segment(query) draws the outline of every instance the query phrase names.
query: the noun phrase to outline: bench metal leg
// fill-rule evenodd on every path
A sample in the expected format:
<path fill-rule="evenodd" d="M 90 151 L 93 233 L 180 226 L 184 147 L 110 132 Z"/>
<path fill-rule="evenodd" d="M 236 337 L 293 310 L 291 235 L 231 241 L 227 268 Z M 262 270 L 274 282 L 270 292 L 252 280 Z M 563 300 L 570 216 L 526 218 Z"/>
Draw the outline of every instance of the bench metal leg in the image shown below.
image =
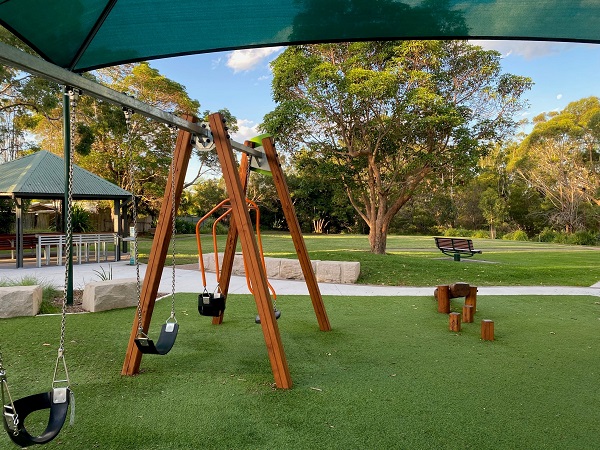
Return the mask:
<path fill-rule="evenodd" d="M 460 261 L 461 259 L 461 257 L 459 253 L 455 253 L 453 256 L 454 261 Z"/>

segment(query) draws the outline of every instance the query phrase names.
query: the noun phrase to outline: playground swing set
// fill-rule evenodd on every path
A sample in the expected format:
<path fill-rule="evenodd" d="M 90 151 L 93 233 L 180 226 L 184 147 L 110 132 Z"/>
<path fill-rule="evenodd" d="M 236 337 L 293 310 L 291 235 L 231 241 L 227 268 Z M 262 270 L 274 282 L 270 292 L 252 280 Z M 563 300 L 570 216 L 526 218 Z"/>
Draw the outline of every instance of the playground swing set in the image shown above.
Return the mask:
<path fill-rule="evenodd" d="M 220 162 L 229 197 L 227 210 L 221 217 L 231 216 L 222 265 L 219 269 L 217 294 L 207 295 L 209 305 L 213 308 L 213 325 L 222 323 L 237 241 L 240 237 L 248 286 L 254 296 L 258 311 L 256 322 L 261 324 L 276 387 L 288 390 L 293 386 L 276 319 L 280 316 L 269 295 L 270 290 L 276 299 L 275 291 L 267 280 L 263 253 L 257 242 L 259 234 L 258 207 L 247 199 L 245 193 L 251 167 L 260 172 L 271 171 L 309 292 L 320 330 L 328 332 L 331 328 L 280 164 L 270 136 L 256 138 L 263 145 L 257 149 L 256 142 L 247 141 L 244 145 L 233 143 L 242 153 L 238 175 L 232 144 L 223 118 L 218 112 L 209 116 L 210 132 L 206 131 L 202 137 L 193 136 L 187 127 L 179 127 L 160 215 L 143 284 L 139 275 L 137 235 L 133 243 L 135 255 L 137 279 L 137 307 L 121 375 L 138 375 L 143 354 L 166 355 L 175 343 L 179 328 L 175 315 L 175 238 L 175 215 L 180 199 L 185 175 L 193 147 L 204 149 L 212 141 Z M 51 391 L 12 400 L 1 353 L 0 358 L 0 379 L 3 425 L 12 442 L 22 447 L 48 443 L 58 435 L 64 424 L 70 406 L 72 423 L 74 419 L 74 395 L 71 389 L 64 348 L 68 291 L 72 283 L 72 266 L 69 262 L 65 267 L 65 285 L 63 303 L 60 340 Z M 172 245 L 172 299 L 170 316 L 162 327 L 156 344 L 147 334 L 170 241 Z M 73 132 L 75 120 L 69 125 L 69 142 L 70 150 L 67 197 L 67 261 L 71 261 L 72 236 Z M 31 413 L 48 409 L 49 413 L 47 428 L 40 435 L 32 436 L 25 427 L 25 420 Z M 79 89 L 66 88 L 70 99 L 68 106 L 74 118 Z M 133 110 L 124 106 L 130 153 L 132 148 L 129 123 Z M 257 215 L 255 236 L 250 219 L 248 203 Z M 132 200 L 134 225 L 137 219 L 136 200 Z M 183 119 L 196 124 L 197 118 L 187 115 Z M 134 164 L 130 164 L 131 178 L 135 179 Z M 206 290 L 205 274 L 202 270 L 203 282 Z M 64 377 L 58 376 L 62 365 Z M 204 292 L 199 298 L 204 302 Z M 217 305 L 219 297 L 223 305 Z"/>
<path fill-rule="evenodd" d="M 208 305 L 206 312 L 213 317 L 212 324 L 222 323 L 238 237 L 241 243 L 248 281 L 254 296 L 276 387 L 286 389 L 291 388 L 292 382 L 276 319 L 276 312 L 271 297 L 264 262 L 250 218 L 246 193 L 249 171 L 253 168 L 263 172 L 270 169 L 307 285 L 319 327 L 324 332 L 331 328 L 306 248 L 279 160 L 270 136 L 260 136 L 242 145 L 234 143 L 242 153 L 239 168 L 234 156 L 232 143 L 222 116 L 217 112 L 209 116 L 210 141 L 217 153 L 229 197 L 229 206 L 227 214 L 231 220 L 219 273 L 218 284 L 212 295 L 207 290 L 200 295 L 200 302 L 204 305 L 205 297 Z M 143 353 L 136 342 L 141 333 L 148 332 L 161 274 L 173 228 L 173 208 L 177 210 L 187 166 L 195 141 L 189 131 L 180 127 L 174 152 L 173 161 L 161 208 L 160 218 L 155 233 L 146 273 L 140 295 L 139 305 L 133 325 L 122 371 L 123 376 L 138 374 Z M 195 122 L 197 118 L 185 116 L 186 120 Z"/>

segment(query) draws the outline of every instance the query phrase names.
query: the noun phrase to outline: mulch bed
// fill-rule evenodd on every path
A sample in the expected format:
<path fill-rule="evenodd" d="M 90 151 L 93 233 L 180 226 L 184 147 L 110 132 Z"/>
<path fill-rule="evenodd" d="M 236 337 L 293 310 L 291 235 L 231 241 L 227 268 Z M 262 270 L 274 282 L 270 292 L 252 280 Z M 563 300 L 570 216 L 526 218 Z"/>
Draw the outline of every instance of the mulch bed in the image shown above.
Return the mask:
<path fill-rule="evenodd" d="M 66 305 L 66 313 L 73 313 L 86 312 L 82 306 L 82 302 L 83 290 L 73 290 L 73 305 Z M 62 307 L 64 295 L 61 291 L 61 293 L 55 297 L 52 302 L 53 306 L 56 306 L 62 312 Z"/>

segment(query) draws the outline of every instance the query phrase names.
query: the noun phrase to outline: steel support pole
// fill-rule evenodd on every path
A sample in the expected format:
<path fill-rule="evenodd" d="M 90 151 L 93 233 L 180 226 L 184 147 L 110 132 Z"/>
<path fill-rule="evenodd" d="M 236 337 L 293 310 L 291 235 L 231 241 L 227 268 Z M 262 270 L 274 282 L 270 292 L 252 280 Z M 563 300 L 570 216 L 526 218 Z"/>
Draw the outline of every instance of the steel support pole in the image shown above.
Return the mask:
<path fill-rule="evenodd" d="M 72 246 L 72 234 L 66 228 L 68 223 L 67 219 L 71 213 L 71 206 L 69 200 L 71 187 L 69 183 L 69 176 L 71 169 L 71 136 L 70 131 L 71 127 L 70 108 L 70 102 L 69 87 L 65 86 L 63 92 L 63 132 L 65 171 L 65 180 L 63 218 L 63 230 L 66 234 L 66 245 L 68 257 L 65 262 L 68 273 L 66 280 L 67 285 L 66 288 L 67 305 L 73 305 L 73 269 Z"/>

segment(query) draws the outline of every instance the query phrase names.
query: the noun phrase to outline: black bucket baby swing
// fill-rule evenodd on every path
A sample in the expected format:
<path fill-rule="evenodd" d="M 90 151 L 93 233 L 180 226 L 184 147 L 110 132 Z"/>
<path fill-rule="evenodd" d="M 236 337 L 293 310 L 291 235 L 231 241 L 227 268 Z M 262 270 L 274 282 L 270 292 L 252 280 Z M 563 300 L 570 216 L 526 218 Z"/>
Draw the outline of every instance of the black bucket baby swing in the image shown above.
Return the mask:
<path fill-rule="evenodd" d="M 217 226 L 222 220 L 231 215 L 231 205 L 229 199 L 225 199 L 218 204 L 197 222 L 196 229 L 196 233 L 199 261 L 199 266 L 202 277 L 203 291 L 199 296 L 198 301 L 198 310 L 200 315 L 217 317 L 221 316 L 225 308 L 225 303 L 226 297 L 220 290 L 220 281 L 221 274 L 219 262 L 219 256 L 217 238 Z M 202 247 L 200 230 L 203 223 L 217 211 L 223 207 L 226 211 L 213 221 L 212 230 L 215 269 L 217 286 L 213 292 L 209 292 L 207 288 L 206 271 Z M 246 201 L 249 211 L 255 212 L 255 231 L 262 265 L 266 273 L 266 266 L 260 231 L 260 212 L 257 204 L 246 197 Z M 277 298 L 275 290 L 267 279 L 267 284 L 272 296 L 275 318 L 279 319 L 282 313 L 277 308 L 276 300 Z M 245 276 L 247 285 L 251 294 L 254 294 L 251 282 L 249 278 L 247 264 L 245 258 L 243 258 Z M 260 317 L 256 314 L 255 323 L 260 324 Z"/>

